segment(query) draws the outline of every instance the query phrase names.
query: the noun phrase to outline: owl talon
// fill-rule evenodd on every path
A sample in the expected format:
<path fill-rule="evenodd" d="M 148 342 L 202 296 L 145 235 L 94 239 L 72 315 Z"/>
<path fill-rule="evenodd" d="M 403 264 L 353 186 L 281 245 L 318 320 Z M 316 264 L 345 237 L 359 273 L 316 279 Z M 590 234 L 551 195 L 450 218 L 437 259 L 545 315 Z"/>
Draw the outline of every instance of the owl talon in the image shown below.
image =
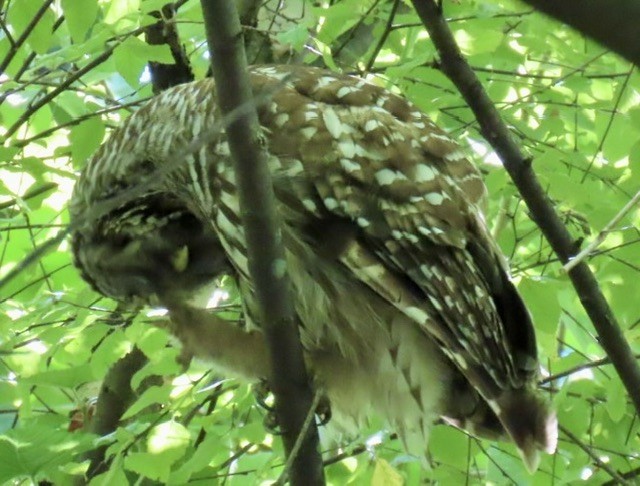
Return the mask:
<path fill-rule="evenodd" d="M 325 394 L 320 399 L 320 401 L 315 411 L 316 416 L 318 420 L 316 424 L 318 426 L 326 426 L 332 418 L 332 414 L 331 405 L 329 400 Z"/>
<path fill-rule="evenodd" d="M 272 404 L 273 401 L 270 387 L 266 380 L 263 380 L 253 385 L 253 392 L 257 403 L 266 413 L 263 422 L 266 429 L 271 433 L 280 434 L 275 408 Z M 328 424 L 332 416 L 331 405 L 327 396 L 323 394 L 320 399 L 315 411 L 317 419 L 316 426 L 324 426 Z"/>
<path fill-rule="evenodd" d="M 263 425 L 266 431 L 273 435 L 280 435 L 282 434 L 275 411 L 270 411 L 265 414 L 263 421 Z"/>
<path fill-rule="evenodd" d="M 271 393 L 271 390 L 267 381 L 262 379 L 259 383 L 254 384 L 252 388 L 257 404 L 263 409 L 269 413 L 273 413 L 275 409 L 273 405 L 272 406 L 273 400 Z"/>

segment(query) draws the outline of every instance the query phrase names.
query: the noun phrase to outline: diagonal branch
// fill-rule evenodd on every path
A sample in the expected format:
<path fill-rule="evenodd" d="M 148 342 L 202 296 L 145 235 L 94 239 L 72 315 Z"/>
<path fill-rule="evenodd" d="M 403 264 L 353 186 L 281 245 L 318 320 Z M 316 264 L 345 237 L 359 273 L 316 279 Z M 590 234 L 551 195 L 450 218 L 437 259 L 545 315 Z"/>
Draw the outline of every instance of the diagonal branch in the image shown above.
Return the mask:
<path fill-rule="evenodd" d="M 640 190 L 633 197 L 599 233 L 593 241 L 577 255 L 564 265 L 565 270 L 569 271 L 592 254 L 597 247 L 604 242 L 608 235 L 618 224 L 640 201 Z"/>
<path fill-rule="evenodd" d="M 201 0 L 218 101 L 223 116 L 241 106 L 251 106 L 241 117 L 227 125 L 227 137 L 234 165 L 242 222 L 245 232 L 250 274 L 259 306 L 261 323 L 268 345 L 272 371 L 271 386 L 276 399 L 276 412 L 288 457 L 292 454 L 297 439 L 303 430 L 306 417 L 312 406 L 313 396 L 305 366 L 295 313 L 292 304 L 281 231 L 270 174 L 267 164 L 267 154 L 262 145 L 259 134 L 260 127 L 249 82 L 241 26 L 233 0 Z M 313 424 L 304 436 L 304 440 L 299 452 L 294 459 L 291 471 L 291 482 L 295 485 L 324 485 L 322 463 L 318 448 L 318 437 L 316 428 Z"/>
<path fill-rule="evenodd" d="M 31 116 L 41 108 L 46 105 L 61 93 L 70 87 L 76 81 L 99 65 L 108 60 L 117 46 L 117 44 L 114 44 L 83 67 L 72 74 L 63 82 L 53 90 L 35 102 L 7 129 L 3 137 L 4 140 L 8 140 L 24 123 L 28 121 Z"/>
<path fill-rule="evenodd" d="M 539 182 L 532 168 L 530 159 L 524 155 L 511 136 L 507 127 L 473 71 L 463 57 L 442 15 L 441 10 L 434 0 L 412 0 L 414 6 L 426 28 L 440 56 L 442 70 L 456 86 L 477 118 L 483 135 L 496 152 L 527 205 L 531 214 L 562 263 L 566 264 L 576 252 L 575 243 L 566 227 L 562 222 Z M 593 274 L 585 263 L 581 262 L 568 272 L 574 287 L 599 336 L 600 343 L 613 363 L 635 406 L 640 414 L 640 370 L 630 347 Z"/>
<path fill-rule="evenodd" d="M 22 46 L 34 30 L 53 2 L 53 0 L 46 0 L 38 10 L 17 40 L 12 45 L 5 57 L 0 63 L 0 73 L 4 73 L 11 62 L 19 51 Z"/>
<path fill-rule="evenodd" d="M 600 359 L 581 364 L 571 368 L 546 377 L 539 381 L 539 385 L 545 385 L 553 382 L 560 379 L 568 377 L 572 375 L 588 369 L 598 368 L 602 366 L 611 364 L 611 360 L 608 356 Z M 640 354 L 636 354 L 635 357 L 640 360 Z"/>
<path fill-rule="evenodd" d="M 95 414 L 91 420 L 90 427 L 91 432 L 101 437 L 113 433 L 120 423 L 121 417 L 136 397 L 136 393 L 131 387 L 131 380 L 134 374 L 140 370 L 147 363 L 147 358 L 139 348 L 135 347 L 132 351 L 117 361 L 109 370 L 103 381 L 97 402 Z M 109 462 L 106 458 L 107 443 L 87 452 L 84 458 L 89 459 L 90 464 L 83 479 L 77 478 L 76 484 L 87 484 L 84 480 L 90 479 L 108 469 Z"/>
<path fill-rule="evenodd" d="M 169 45 L 174 63 L 168 64 L 152 61 L 148 63 L 153 83 L 154 95 L 172 86 L 192 81 L 194 80 L 194 74 L 185 48 L 180 40 L 175 19 L 177 11 L 176 6 L 172 3 L 168 3 L 159 10 L 151 12 L 152 16 L 159 20 L 145 28 L 145 34 L 146 42 L 150 45 Z"/>
<path fill-rule="evenodd" d="M 565 427 L 559 426 L 560 430 L 577 446 L 590 457 L 596 466 L 602 469 L 610 475 L 615 484 L 622 485 L 628 485 L 629 483 L 606 463 L 599 458 L 591 448 L 586 445 L 575 435 L 571 431 Z"/>

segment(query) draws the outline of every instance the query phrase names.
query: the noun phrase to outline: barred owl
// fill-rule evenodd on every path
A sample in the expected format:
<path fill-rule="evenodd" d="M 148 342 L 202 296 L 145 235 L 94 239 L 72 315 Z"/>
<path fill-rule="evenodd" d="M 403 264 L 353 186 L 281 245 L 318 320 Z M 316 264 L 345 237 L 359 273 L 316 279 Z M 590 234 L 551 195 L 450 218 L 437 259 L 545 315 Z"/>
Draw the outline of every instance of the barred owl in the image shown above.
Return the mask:
<path fill-rule="evenodd" d="M 303 66 L 262 66 L 249 69 L 254 93 L 267 93 L 268 101 L 257 107 L 282 224 L 287 267 L 305 355 L 316 386 L 330 401 L 334 421 L 346 428 L 359 426 L 372 415 L 382 416 L 397 433 L 408 451 L 424 457 L 431 425 L 440 418 L 483 436 L 513 440 L 530 470 L 537 467 L 540 451 L 553 452 L 556 440 L 556 417 L 535 387 L 539 369 L 533 325 L 524 304 L 510 280 L 503 257 L 487 231 L 480 208 L 486 191 L 480 176 L 458 145 L 413 105 L 397 95 L 359 79 Z M 208 79 L 165 90 L 127 119 L 89 161 L 79 179 L 71 202 L 74 260 L 88 282 L 101 293 L 122 301 L 161 302 L 170 309 L 174 330 L 188 348 L 229 370 L 252 380 L 268 377 L 268 362 L 250 277 L 229 148 L 219 122 L 214 82 Z M 188 305 L 189 297 L 223 273 L 234 277 L 241 292 L 248 327 L 243 330 Z"/>

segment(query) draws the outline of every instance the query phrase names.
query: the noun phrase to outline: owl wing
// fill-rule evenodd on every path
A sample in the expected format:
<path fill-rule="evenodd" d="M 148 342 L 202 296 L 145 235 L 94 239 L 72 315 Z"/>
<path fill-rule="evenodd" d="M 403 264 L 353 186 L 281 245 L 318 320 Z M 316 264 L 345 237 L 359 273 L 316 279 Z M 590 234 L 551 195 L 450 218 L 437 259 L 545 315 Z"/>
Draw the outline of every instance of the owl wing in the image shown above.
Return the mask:
<path fill-rule="evenodd" d="M 408 102 L 381 89 L 353 78 L 330 75 L 316 76 L 308 69 L 293 74 L 295 82 L 290 89 L 277 92 L 273 100 L 278 112 L 261 116 L 266 127 L 274 127 L 286 117 L 287 124 L 270 133 L 270 148 L 280 159 L 301 161 L 306 181 L 312 180 L 313 190 L 304 184 L 288 183 L 299 196 L 300 209 L 319 219 L 339 217 L 351 222 L 357 230 L 340 258 L 355 276 L 386 298 L 379 277 L 389 272 L 406 289 L 407 299 L 392 304 L 412 318 L 443 345 L 443 349 L 459 367 L 476 368 L 480 378 L 495 389 L 485 395 L 493 398 L 499 389 L 523 385 L 522 373 L 514 359 L 507 332 L 496 308 L 492 286 L 505 286 L 506 273 L 495 246 L 486 233 L 478 206 L 484 195 L 484 186 L 478 173 L 452 140 Z M 519 326 L 531 327 L 528 317 Z M 287 176 L 295 178 L 288 166 Z"/>
<path fill-rule="evenodd" d="M 455 143 L 413 105 L 387 91 L 360 80 L 305 68 L 290 68 L 286 77 L 280 69 L 269 67 L 254 70 L 255 85 L 269 84 L 273 74 L 287 85 L 275 93 L 271 104 L 259 113 L 268 133 L 271 153 L 277 156 L 275 192 L 289 195 L 286 203 L 319 224 L 321 234 L 323 222 L 339 219 L 350 224 L 336 257 L 359 280 L 410 318 L 430 336 L 492 408 L 520 449 L 531 467 L 535 467 L 537 449 L 551 450 L 556 444 L 548 425 L 553 421 L 544 401 L 532 393 L 538 366 L 534 330 L 530 317 L 507 273 L 503 258 L 487 231 L 480 208 L 486 191 L 480 176 Z M 520 424 L 514 417 L 530 412 L 531 421 Z"/>

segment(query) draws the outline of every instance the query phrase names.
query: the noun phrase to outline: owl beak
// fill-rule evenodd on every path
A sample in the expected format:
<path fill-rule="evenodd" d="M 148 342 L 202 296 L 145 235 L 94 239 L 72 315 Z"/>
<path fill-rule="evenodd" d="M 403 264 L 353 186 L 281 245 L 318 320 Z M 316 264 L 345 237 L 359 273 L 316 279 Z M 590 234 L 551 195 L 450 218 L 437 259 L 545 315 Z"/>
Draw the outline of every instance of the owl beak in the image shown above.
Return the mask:
<path fill-rule="evenodd" d="M 175 251 L 171 258 L 171 265 L 176 271 L 180 273 L 186 270 L 189 262 L 189 247 L 185 245 Z"/>

